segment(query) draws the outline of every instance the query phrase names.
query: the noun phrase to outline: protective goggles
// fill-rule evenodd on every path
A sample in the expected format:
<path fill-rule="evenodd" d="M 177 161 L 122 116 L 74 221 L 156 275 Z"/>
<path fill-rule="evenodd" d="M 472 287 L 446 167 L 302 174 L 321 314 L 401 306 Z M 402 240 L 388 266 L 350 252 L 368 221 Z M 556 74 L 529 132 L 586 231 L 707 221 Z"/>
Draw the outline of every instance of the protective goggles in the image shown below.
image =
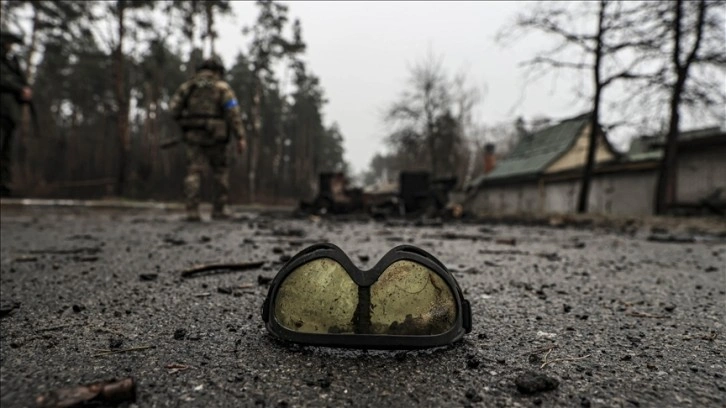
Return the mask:
<path fill-rule="evenodd" d="M 372 269 L 366 271 L 358 269 L 341 249 L 334 244 L 314 244 L 301 251 L 287 262 L 273 280 L 263 307 L 263 318 L 270 333 L 281 340 L 318 345 L 370 348 L 414 348 L 439 346 L 455 342 L 471 331 L 471 309 L 455 279 L 440 261 L 422 249 L 406 244 L 391 249 Z"/>

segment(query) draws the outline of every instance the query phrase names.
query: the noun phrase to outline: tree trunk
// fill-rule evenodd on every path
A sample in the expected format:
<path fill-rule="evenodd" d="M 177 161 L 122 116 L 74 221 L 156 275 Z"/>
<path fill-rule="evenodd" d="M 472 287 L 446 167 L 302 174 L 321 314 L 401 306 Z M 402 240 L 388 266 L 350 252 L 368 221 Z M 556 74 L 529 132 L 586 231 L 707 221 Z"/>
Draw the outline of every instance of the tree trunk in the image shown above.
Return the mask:
<path fill-rule="evenodd" d="M 38 34 L 39 14 L 36 8 L 33 6 L 33 16 L 31 34 L 31 39 L 26 58 L 25 76 L 29 84 L 32 84 L 33 80 L 33 66 L 32 61 L 37 50 L 37 38 Z"/>
<path fill-rule="evenodd" d="M 261 86 L 258 73 L 255 73 L 255 90 L 252 113 L 253 132 L 248 139 L 248 148 L 249 152 L 248 161 L 248 186 L 249 202 L 254 203 L 256 199 L 256 175 L 258 159 L 261 125 L 261 116 L 262 112 L 261 103 Z"/>
<path fill-rule="evenodd" d="M 672 90 L 671 98 L 669 127 L 666 139 L 663 157 L 660 164 L 656 193 L 655 213 L 660 215 L 665 214 L 671 206 L 676 202 L 677 182 L 677 154 L 680 116 L 679 111 L 682 95 L 688 76 L 690 66 L 695 58 L 701 43 L 704 25 L 706 4 L 704 0 L 699 1 L 698 16 L 695 27 L 696 33 L 694 44 L 685 61 L 681 63 L 680 55 L 681 51 L 683 10 L 683 0 L 676 0 L 674 4 L 675 10 L 673 25 L 673 51 L 672 60 L 676 77 L 676 81 Z"/>
<path fill-rule="evenodd" d="M 437 152 L 435 146 L 435 140 L 433 130 L 429 125 L 429 135 L 427 139 L 428 141 L 428 149 L 430 153 L 431 167 L 431 178 L 434 179 L 436 178 L 438 173 L 437 158 Z"/>
<path fill-rule="evenodd" d="M 214 29 L 214 4 L 210 1 L 205 3 L 205 9 L 207 24 L 207 30 L 206 35 L 209 40 L 210 48 L 210 57 L 216 55 L 215 44 L 216 33 Z"/>
<path fill-rule="evenodd" d="M 314 110 L 310 109 L 309 113 L 310 115 L 308 121 L 309 125 L 307 134 L 308 140 L 308 157 L 310 161 L 309 170 L 306 174 L 305 193 L 309 195 L 313 188 L 315 181 L 320 170 L 320 158 L 317 149 L 317 138 L 315 120 L 313 114 Z"/>
<path fill-rule="evenodd" d="M 660 215 L 664 214 L 672 203 L 674 193 L 677 141 L 679 122 L 679 106 L 683 82 L 681 77 L 682 73 L 680 59 L 682 6 L 683 8 L 682 0 L 675 1 L 675 14 L 673 22 L 673 51 L 672 60 L 677 79 L 671 94 L 670 113 L 669 125 L 665 143 L 664 153 L 660 163 L 656 194 L 655 213 Z"/>
<path fill-rule="evenodd" d="M 430 157 L 431 165 L 431 179 L 436 179 L 438 171 L 437 166 L 437 157 L 436 144 L 434 132 L 434 119 L 432 114 L 429 108 L 425 108 L 426 110 L 426 129 L 427 135 L 426 139 L 427 143 Z"/>
<path fill-rule="evenodd" d="M 37 42 L 39 18 L 39 11 L 33 6 L 33 15 L 31 31 L 31 39 L 26 58 L 26 64 L 24 74 L 28 84 L 32 84 L 33 80 L 32 75 L 33 71 L 32 66 L 32 60 L 37 50 Z M 31 117 L 30 108 L 28 104 L 21 104 L 20 129 L 22 143 L 27 145 L 31 134 Z"/>
<path fill-rule="evenodd" d="M 120 145 L 117 179 L 115 189 L 115 194 L 120 196 L 124 193 L 127 176 L 129 151 L 130 147 L 129 124 L 129 113 L 128 98 L 126 94 L 125 79 L 125 64 L 123 50 L 125 31 L 125 0 L 120 0 L 117 2 L 118 12 L 118 44 L 115 53 L 115 63 L 116 67 L 115 88 L 117 107 L 117 129 Z"/>
<path fill-rule="evenodd" d="M 593 69 L 593 76 L 595 91 L 593 104 L 593 108 L 590 119 L 590 130 L 588 148 L 586 161 L 581 180 L 581 187 L 578 200 L 577 213 L 587 213 L 588 209 L 589 193 L 591 185 L 591 181 L 596 159 L 595 153 L 596 153 L 599 131 L 599 113 L 602 85 L 600 70 L 602 55 L 603 29 L 607 0 L 601 0 L 600 4 L 598 20 L 598 30 L 596 36 L 595 62 Z"/>
<path fill-rule="evenodd" d="M 675 201 L 676 181 L 676 170 L 677 144 L 679 124 L 680 119 L 679 112 L 679 107 L 681 96 L 681 89 L 682 85 L 676 85 L 673 90 L 671 97 L 669 128 L 667 133 L 664 153 L 659 168 L 659 175 L 657 183 L 656 214 L 662 215 L 666 213 L 669 207 Z"/>

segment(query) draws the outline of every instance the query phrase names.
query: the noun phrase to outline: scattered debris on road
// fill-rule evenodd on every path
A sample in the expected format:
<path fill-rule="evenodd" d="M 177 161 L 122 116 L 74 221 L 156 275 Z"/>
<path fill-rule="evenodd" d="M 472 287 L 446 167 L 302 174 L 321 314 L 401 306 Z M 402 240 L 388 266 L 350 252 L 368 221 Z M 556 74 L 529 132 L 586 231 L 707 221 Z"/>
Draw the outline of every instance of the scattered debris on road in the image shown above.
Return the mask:
<path fill-rule="evenodd" d="M 425 234 L 421 238 L 430 239 L 456 240 L 488 241 L 492 238 L 483 235 L 475 234 L 469 234 L 450 232 L 444 232 L 440 234 Z"/>
<path fill-rule="evenodd" d="M 141 351 L 154 348 L 156 347 L 152 345 L 145 345 L 141 346 L 123 349 L 113 349 L 115 350 L 107 349 L 97 349 L 97 354 L 93 355 L 93 357 L 104 357 L 112 354 L 129 353 L 127 352 Z"/>
<path fill-rule="evenodd" d="M 549 356 L 553 349 L 555 348 L 551 348 L 546 352 L 542 361 L 543 361 L 540 367 L 542 369 L 551 364 L 558 362 L 576 361 L 583 360 L 590 357 L 590 354 L 580 357 L 572 357 L 558 358 L 549 360 Z"/>
<path fill-rule="evenodd" d="M 234 286 L 226 287 L 221 286 L 217 288 L 217 293 L 228 295 L 232 295 L 236 297 L 240 296 L 245 293 L 254 293 L 248 289 L 252 289 L 258 285 L 251 283 L 245 283 L 238 285 Z"/>
<path fill-rule="evenodd" d="M 31 262 L 35 262 L 37 261 L 37 257 L 33 256 L 17 256 L 13 261 L 13 262 L 18 263 Z"/>
<path fill-rule="evenodd" d="M 136 385 L 133 378 L 126 378 L 118 381 L 114 380 L 55 390 L 45 395 L 38 396 L 36 399 L 36 406 L 44 408 L 65 408 L 97 403 L 102 404 L 117 404 L 123 402 L 136 402 Z"/>
<path fill-rule="evenodd" d="M 238 263 L 220 264 L 212 264 L 196 266 L 182 271 L 181 276 L 184 278 L 191 278 L 200 276 L 204 276 L 230 272 L 257 269 L 261 267 L 265 264 L 265 261 L 259 261 L 255 262 Z"/>
<path fill-rule="evenodd" d="M 99 254 L 103 249 L 99 247 L 77 247 L 79 248 L 63 249 L 49 249 L 33 250 L 27 251 L 31 254 L 41 254 L 64 255 L 94 255 Z"/>
<path fill-rule="evenodd" d="M 169 374 L 173 374 L 179 372 L 188 370 L 191 366 L 184 364 L 174 363 L 170 363 L 172 364 L 168 364 L 164 367 L 169 370 L 168 372 Z"/>
<path fill-rule="evenodd" d="M 290 228 L 288 229 L 276 229 L 272 231 L 271 235 L 282 237 L 288 237 L 303 238 L 306 236 L 306 232 L 302 229 L 296 229 Z"/>
<path fill-rule="evenodd" d="M 164 243 L 167 243 L 174 246 L 181 246 L 186 245 L 187 242 L 185 240 L 172 237 L 165 237 L 163 240 Z"/>
<path fill-rule="evenodd" d="M 646 239 L 653 242 L 672 243 L 692 243 L 697 242 L 693 236 L 683 236 L 668 234 L 652 234 Z"/>
<path fill-rule="evenodd" d="M 501 238 L 503 239 L 498 239 L 494 242 L 498 244 L 505 245 L 516 246 L 517 242 L 515 238 Z"/>
<path fill-rule="evenodd" d="M 4 317 L 10 315 L 10 313 L 14 310 L 19 308 L 21 304 L 19 303 L 21 302 L 7 302 L 9 303 L 4 303 L 0 305 L 0 317 Z"/>
<path fill-rule="evenodd" d="M 665 319 L 670 317 L 671 316 L 663 315 L 657 315 L 644 312 L 634 311 L 630 311 L 632 312 L 627 313 L 627 315 L 633 317 L 648 318 Z"/>

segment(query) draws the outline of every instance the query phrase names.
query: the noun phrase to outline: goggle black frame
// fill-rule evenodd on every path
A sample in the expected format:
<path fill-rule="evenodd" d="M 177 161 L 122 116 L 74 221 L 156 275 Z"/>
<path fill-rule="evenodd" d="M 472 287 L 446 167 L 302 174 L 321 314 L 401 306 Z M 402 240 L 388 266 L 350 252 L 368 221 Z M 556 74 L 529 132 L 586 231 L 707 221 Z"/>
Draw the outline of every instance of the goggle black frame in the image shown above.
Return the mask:
<path fill-rule="evenodd" d="M 342 249 L 330 243 L 319 243 L 304 249 L 289 260 L 281 269 L 272 281 L 263 306 L 262 317 L 269 332 L 280 339 L 292 342 L 324 346 L 381 349 L 411 349 L 441 346 L 455 342 L 471 331 L 472 324 L 470 303 L 465 299 L 458 283 L 444 265 L 432 255 L 420 248 L 409 245 L 400 245 L 390 250 L 370 270 L 361 270 L 352 262 Z M 329 258 L 339 263 L 359 287 L 370 287 L 390 265 L 398 261 L 406 260 L 419 263 L 440 276 L 452 290 L 457 309 L 456 321 L 452 328 L 444 333 L 433 335 L 401 335 L 317 333 L 301 333 L 286 328 L 279 324 L 274 316 L 273 306 L 280 286 L 287 276 L 302 265 L 320 258 Z"/>

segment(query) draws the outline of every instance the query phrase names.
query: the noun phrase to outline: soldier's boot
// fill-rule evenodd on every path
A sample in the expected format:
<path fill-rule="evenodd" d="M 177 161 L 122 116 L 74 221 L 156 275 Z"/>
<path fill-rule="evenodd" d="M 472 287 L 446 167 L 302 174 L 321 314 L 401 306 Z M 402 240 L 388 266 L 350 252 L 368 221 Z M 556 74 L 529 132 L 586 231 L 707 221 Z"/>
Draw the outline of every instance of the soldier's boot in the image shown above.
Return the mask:
<path fill-rule="evenodd" d="M 212 212 L 211 217 L 214 220 L 227 220 L 231 218 L 230 214 L 228 212 L 225 207 L 216 208 L 216 205 Z"/>
<path fill-rule="evenodd" d="M 201 221 L 201 217 L 199 209 L 200 197 L 200 186 L 201 178 L 199 172 L 196 168 L 191 168 L 186 178 L 184 183 L 186 199 L 186 215 L 185 220 L 191 222 L 196 222 Z"/>
<path fill-rule="evenodd" d="M 211 217 L 215 220 L 225 220 L 230 218 L 230 215 L 227 210 L 228 194 L 228 171 L 225 165 L 213 169 L 213 175 L 215 195 Z"/>
<path fill-rule="evenodd" d="M 186 212 L 185 221 L 190 222 L 197 222 L 201 221 L 201 217 L 200 212 L 198 206 L 188 205 L 187 204 Z"/>
<path fill-rule="evenodd" d="M 188 212 L 184 220 L 187 222 L 201 222 L 201 217 L 199 213 Z"/>

